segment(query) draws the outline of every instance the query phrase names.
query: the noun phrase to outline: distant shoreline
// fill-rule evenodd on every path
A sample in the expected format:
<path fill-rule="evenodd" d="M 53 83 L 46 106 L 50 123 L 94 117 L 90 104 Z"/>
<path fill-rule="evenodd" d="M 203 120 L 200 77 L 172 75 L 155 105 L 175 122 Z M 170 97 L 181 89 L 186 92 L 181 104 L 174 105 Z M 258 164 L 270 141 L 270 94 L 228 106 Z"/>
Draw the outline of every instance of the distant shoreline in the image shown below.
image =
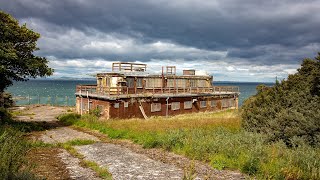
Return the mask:
<path fill-rule="evenodd" d="M 96 79 L 94 78 L 89 78 L 73 79 L 67 79 L 69 78 L 64 79 L 60 78 L 62 79 L 56 78 L 39 78 L 35 79 L 29 79 L 29 81 L 96 81 Z M 212 81 L 215 83 L 239 83 L 260 84 L 275 84 L 275 82 L 262 82 L 246 81 Z"/>

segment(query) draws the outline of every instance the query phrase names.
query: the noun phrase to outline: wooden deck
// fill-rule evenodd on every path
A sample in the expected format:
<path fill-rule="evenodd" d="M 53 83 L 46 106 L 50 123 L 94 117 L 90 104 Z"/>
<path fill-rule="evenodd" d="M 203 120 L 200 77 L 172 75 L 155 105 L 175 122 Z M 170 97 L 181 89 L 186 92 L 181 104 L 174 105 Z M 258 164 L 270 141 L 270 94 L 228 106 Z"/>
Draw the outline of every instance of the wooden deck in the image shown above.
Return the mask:
<path fill-rule="evenodd" d="M 98 87 L 95 85 L 77 85 L 76 90 L 76 95 L 86 97 L 92 97 L 111 100 L 120 98 L 145 97 L 182 97 L 201 96 L 224 95 L 229 95 L 233 94 L 238 95 L 240 94 L 239 87 L 235 86 L 223 86 L 201 87 L 177 88 L 173 88 L 168 87 L 164 88 L 139 88 L 117 87 Z"/>

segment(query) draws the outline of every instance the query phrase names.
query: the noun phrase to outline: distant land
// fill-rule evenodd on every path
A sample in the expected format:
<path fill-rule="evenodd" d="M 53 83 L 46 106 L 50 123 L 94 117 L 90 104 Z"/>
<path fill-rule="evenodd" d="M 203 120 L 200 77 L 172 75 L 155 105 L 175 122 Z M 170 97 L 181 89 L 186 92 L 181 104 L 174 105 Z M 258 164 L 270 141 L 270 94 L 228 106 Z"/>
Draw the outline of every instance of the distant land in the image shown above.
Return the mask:
<path fill-rule="evenodd" d="M 94 77 L 86 77 L 82 78 L 66 77 L 49 77 L 47 78 L 43 78 L 29 79 L 30 80 L 79 80 L 88 81 L 92 80 L 93 81 L 97 79 Z"/>
<path fill-rule="evenodd" d="M 219 83 L 242 83 L 257 84 L 275 84 L 275 82 L 261 82 L 247 81 L 213 81 L 213 82 L 221 84 Z"/>
<path fill-rule="evenodd" d="M 82 81 L 80 80 L 87 81 L 94 81 L 97 79 L 94 77 L 86 77 L 82 78 L 68 77 L 50 77 L 46 78 L 42 78 L 30 79 L 31 80 L 78 80 Z M 247 81 L 212 81 L 215 83 L 220 83 L 218 84 L 223 83 L 221 84 L 226 83 L 244 83 L 261 84 L 275 84 L 275 82 L 263 82 Z"/>

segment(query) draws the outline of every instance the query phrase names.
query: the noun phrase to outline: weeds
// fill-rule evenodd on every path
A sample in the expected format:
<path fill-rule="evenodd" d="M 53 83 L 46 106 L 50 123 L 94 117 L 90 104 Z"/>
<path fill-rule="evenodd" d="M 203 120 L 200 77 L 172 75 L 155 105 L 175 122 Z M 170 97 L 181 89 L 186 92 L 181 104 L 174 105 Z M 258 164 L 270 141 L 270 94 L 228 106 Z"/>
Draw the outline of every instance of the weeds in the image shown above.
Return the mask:
<path fill-rule="evenodd" d="M 92 169 L 102 178 L 110 180 L 112 179 L 112 176 L 109 171 L 105 168 L 100 167 L 98 164 L 92 161 L 84 160 L 81 161 L 86 165 L 84 166 L 86 166 Z"/>
<path fill-rule="evenodd" d="M 68 144 L 66 145 L 74 146 L 87 145 L 95 143 L 95 141 L 91 140 L 80 139 L 77 139 L 69 141 L 65 143 L 62 144 Z"/>
<path fill-rule="evenodd" d="M 184 174 L 182 179 L 185 180 L 194 180 L 196 177 L 196 173 L 194 161 L 192 161 L 189 165 L 189 166 L 184 169 Z"/>

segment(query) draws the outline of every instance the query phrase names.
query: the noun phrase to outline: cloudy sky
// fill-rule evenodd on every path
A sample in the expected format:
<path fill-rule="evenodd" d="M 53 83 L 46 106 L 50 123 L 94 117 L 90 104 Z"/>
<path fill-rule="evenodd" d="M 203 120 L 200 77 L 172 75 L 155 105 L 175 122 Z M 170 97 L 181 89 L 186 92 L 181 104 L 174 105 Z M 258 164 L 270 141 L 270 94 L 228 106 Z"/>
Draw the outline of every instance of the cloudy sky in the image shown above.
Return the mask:
<path fill-rule="evenodd" d="M 280 78 L 285 78 L 297 69 L 303 58 L 309 57 L 314 58 L 320 49 L 320 0 L 314 0 L 219 0 L 127 0 L 0 0 L 0 9 L 14 16 L 21 24 L 26 23 L 28 27 L 41 34 L 38 44 L 39 50 L 36 55 L 45 56 L 50 61 L 49 65 L 56 70 L 52 78 L 67 77 L 86 77 L 97 72 L 109 71 L 112 62 L 117 61 L 140 62 L 147 63 L 150 71 L 160 72 L 161 66 L 176 65 L 178 70 L 193 68 L 206 71 L 220 81 L 238 81 L 273 82 L 276 76 Z"/>

